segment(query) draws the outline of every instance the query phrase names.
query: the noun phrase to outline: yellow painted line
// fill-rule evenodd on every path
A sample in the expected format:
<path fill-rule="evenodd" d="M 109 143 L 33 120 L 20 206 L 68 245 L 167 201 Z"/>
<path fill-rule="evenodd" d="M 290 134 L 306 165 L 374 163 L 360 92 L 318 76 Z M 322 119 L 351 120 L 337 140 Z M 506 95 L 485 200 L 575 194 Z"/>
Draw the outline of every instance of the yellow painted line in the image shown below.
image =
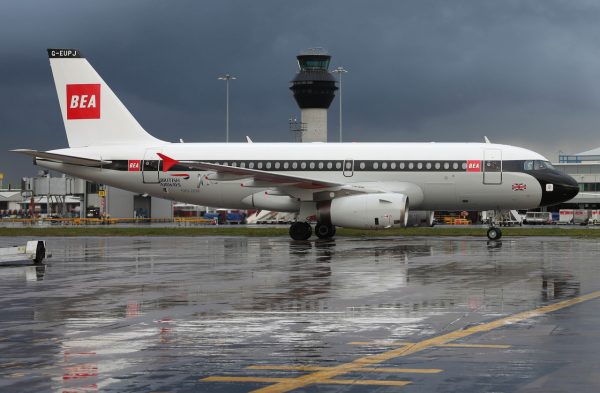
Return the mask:
<path fill-rule="evenodd" d="M 236 377 L 215 376 L 202 379 L 200 381 L 211 382 L 247 382 L 270 383 L 293 383 L 296 378 L 285 378 L 253 377 Z M 325 379 L 318 383 L 325 384 L 358 385 L 368 385 L 391 386 L 404 386 L 410 384 L 410 381 L 370 380 L 340 379 Z"/>
<path fill-rule="evenodd" d="M 254 391 L 260 393 L 273 393 L 288 392 L 292 390 L 305 387 L 309 385 L 323 383 L 328 380 L 364 367 L 381 363 L 399 357 L 407 356 L 426 349 L 448 343 L 479 333 L 485 332 L 566 308 L 583 302 L 595 299 L 600 297 L 600 290 L 589 294 L 545 306 L 532 310 L 522 312 L 503 318 L 465 329 L 455 331 L 439 336 L 428 339 L 375 355 L 359 358 L 351 362 L 339 365 L 327 370 L 319 371 L 306 375 L 286 380 Z"/>
<path fill-rule="evenodd" d="M 432 374 L 442 372 L 442 369 L 429 369 L 407 368 L 391 368 L 380 367 L 376 368 L 359 368 L 352 370 L 356 372 L 370 372 L 393 373 L 407 373 L 428 374 Z M 297 366 L 275 365 L 255 365 L 247 367 L 247 369 L 258 370 L 272 370 L 295 371 L 323 371 L 332 369 L 334 367 L 310 366 Z"/>
<path fill-rule="evenodd" d="M 453 343 L 449 343 L 447 344 L 443 344 L 439 346 L 442 347 L 446 347 L 467 348 L 479 348 L 500 349 L 506 349 L 511 348 L 511 345 L 507 345 L 485 344 L 467 344 Z"/>

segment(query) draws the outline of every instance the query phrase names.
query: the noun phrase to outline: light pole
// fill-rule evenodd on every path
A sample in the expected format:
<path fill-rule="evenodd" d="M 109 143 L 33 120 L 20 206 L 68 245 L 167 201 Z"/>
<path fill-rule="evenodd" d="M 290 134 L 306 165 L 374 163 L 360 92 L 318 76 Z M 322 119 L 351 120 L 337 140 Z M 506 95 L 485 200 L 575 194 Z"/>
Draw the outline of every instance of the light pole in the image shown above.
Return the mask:
<path fill-rule="evenodd" d="M 332 72 L 338 74 L 339 82 L 339 142 L 341 143 L 343 140 L 343 133 L 342 112 L 342 74 L 349 72 L 340 66 L 333 70 Z"/>
<path fill-rule="evenodd" d="M 223 76 L 218 78 L 218 80 L 224 80 L 226 83 L 226 143 L 230 142 L 229 141 L 229 82 L 230 80 L 234 80 L 237 78 L 228 74 L 227 74 Z"/>

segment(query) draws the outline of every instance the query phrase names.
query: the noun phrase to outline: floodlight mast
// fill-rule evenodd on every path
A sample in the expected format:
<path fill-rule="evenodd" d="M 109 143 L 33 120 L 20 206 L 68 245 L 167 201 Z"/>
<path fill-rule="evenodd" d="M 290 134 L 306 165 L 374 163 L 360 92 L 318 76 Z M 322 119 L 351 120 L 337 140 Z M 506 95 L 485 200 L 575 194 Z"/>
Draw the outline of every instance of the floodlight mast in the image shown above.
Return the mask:
<path fill-rule="evenodd" d="M 226 83 L 226 143 L 230 142 L 229 141 L 229 82 L 230 80 L 234 80 L 237 78 L 229 74 L 225 74 L 225 75 L 218 78 L 218 80 L 224 80 Z"/>
<path fill-rule="evenodd" d="M 345 70 L 342 66 L 340 66 L 335 69 L 331 72 L 339 74 L 338 75 L 339 81 L 339 142 L 341 143 L 343 140 L 343 123 L 342 108 L 343 110 L 342 103 L 342 75 L 343 73 L 347 73 L 349 71 Z"/>

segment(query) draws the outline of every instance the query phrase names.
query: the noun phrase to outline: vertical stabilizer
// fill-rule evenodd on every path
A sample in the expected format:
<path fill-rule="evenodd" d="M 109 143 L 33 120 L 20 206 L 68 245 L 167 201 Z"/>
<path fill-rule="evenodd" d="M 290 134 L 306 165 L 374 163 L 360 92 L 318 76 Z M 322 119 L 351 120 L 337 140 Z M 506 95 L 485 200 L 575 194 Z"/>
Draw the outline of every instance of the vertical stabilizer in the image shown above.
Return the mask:
<path fill-rule="evenodd" d="M 113 144 L 160 144 L 164 143 L 146 132 L 84 57 L 78 49 L 48 49 L 48 54 L 67 135 L 69 147 L 78 147 Z"/>

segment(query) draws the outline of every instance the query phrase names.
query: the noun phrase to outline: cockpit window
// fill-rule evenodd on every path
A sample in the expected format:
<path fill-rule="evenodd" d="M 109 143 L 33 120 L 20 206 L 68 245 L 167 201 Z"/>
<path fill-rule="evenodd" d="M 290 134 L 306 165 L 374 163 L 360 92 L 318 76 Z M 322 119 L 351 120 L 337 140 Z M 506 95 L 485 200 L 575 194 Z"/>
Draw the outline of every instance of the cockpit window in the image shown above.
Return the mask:
<path fill-rule="evenodd" d="M 528 161 L 524 161 L 524 168 L 522 168 L 526 171 L 539 170 L 550 169 L 554 170 L 555 169 L 549 161 L 535 160 L 526 160 Z"/>

